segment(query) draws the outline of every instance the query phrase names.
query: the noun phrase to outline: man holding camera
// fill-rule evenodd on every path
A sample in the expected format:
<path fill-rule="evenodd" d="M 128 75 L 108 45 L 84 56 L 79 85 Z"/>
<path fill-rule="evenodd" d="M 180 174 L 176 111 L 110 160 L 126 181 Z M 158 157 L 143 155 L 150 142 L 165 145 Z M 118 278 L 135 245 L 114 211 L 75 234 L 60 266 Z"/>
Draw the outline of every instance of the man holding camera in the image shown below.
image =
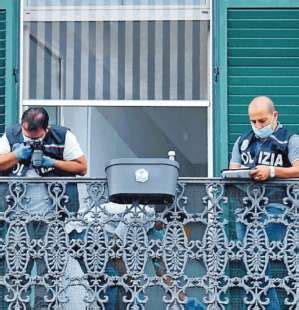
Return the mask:
<path fill-rule="evenodd" d="M 43 108 L 30 108 L 23 113 L 21 121 L 21 125 L 18 125 L 8 128 L 0 140 L 0 170 L 11 176 L 64 176 L 85 175 L 87 168 L 86 160 L 74 134 L 66 128 L 58 126 L 48 126 L 49 117 L 47 111 Z M 36 168 L 32 166 L 31 158 L 34 151 L 34 144 L 38 146 L 42 145 L 43 153 L 40 166 Z"/>
<path fill-rule="evenodd" d="M 24 177 L 41 177 L 46 176 L 55 177 L 59 177 L 81 175 L 85 175 L 87 170 L 87 163 L 84 155 L 75 136 L 69 129 L 59 126 L 49 126 L 49 117 L 47 112 L 44 108 L 34 107 L 25 111 L 22 115 L 21 124 L 7 128 L 5 133 L 0 139 L 0 168 L 1 174 L 5 176 Z M 26 186 L 26 191 L 22 202 L 23 206 L 20 215 L 24 217 L 24 223 L 26 223 L 27 231 L 31 239 L 43 239 L 46 233 L 49 221 L 54 212 L 54 207 L 48 193 L 47 184 L 29 182 Z M 31 309 L 48 309 L 48 303 L 45 302 L 45 297 L 49 292 L 49 283 L 45 288 L 44 284 L 36 286 L 35 293 L 35 297 L 31 302 Z M 66 187 L 66 194 L 69 198 L 66 202 L 66 207 L 68 212 L 76 212 L 79 206 L 77 188 L 75 183 L 68 183 Z M 36 273 L 40 276 L 50 274 L 41 253 L 36 252 Z M 26 274 L 30 276 L 34 266 L 34 260 L 30 259 L 27 265 Z M 16 212 L 14 203 L 8 202 L 6 206 L 6 210 L 10 210 L 12 214 Z M 63 218 L 65 210 L 61 214 Z M 27 278 L 24 273 L 23 279 Z"/>
<path fill-rule="evenodd" d="M 49 126 L 49 117 L 47 112 L 44 108 L 38 107 L 33 107 L 24 112 L 21 119 L 21 124 L 7 128 L 5 133 L 0 139 L 0 169 L 2 175 L 20 177 L 33 177 L 46 176 L 55 177 L 66 176 L 85 175 L 87 170 L 87 165 L 85 157 L 74 134 L 65 127 L 57 126 Z M 49 212 L 49 202 L 45 199 L 41 199 L 43 191 L 41 187 L 34 183 L 34 188 L 27 187 L 27 195 L 29 192 L 31 201 L 28 206 L 28 212 L 41 215 Z"/>

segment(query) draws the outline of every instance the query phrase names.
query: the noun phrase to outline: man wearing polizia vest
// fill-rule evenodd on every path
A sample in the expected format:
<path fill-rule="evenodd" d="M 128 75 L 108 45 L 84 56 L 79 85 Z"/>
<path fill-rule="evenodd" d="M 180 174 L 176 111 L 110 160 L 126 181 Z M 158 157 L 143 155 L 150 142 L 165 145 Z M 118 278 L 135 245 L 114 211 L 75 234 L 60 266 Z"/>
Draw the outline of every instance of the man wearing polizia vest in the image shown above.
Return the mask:
<path fill-rule="evenodd" d="M 85 175 L 87 170 L 87 165 L 85 157 L 75 136 L 69 129 L 59 126 L 48 126 L 49 118 L 47 111 L 43 108 L 35 107 L 27 110 L 22 114 L 21 124 L 8 128 L 0 140 L 0 167 L 1 175 L 19 177 L 41 177 L 45 176 L 54 177 Z M 25 306 L 31 309 L 49 309 L 49 299 L 54 296 L 50 288 L 54 283 L 48 261 L 46 264 L 45 253 L 42 249 L 42 243 L 47 231 L 48 224 L 52 221 L 55 207 L 49 196 L 47 183 L 28 183 L 23 198 L 18 205 L 8 201 L 4 211 L 9 212 L 9 218 L 16 220 L 21 217 L 31 240 L 39 240 L 29 258 L 25 252 L 21 259 L 26 261 L 25 268 L 20 274 L 21 287 L 26 287 L 26 282 L 33 274 L 43 277 L 34 285 L 28 285 L 28 289 L 22 293 L 22 298 L 31 296 L 30 301 Z M 65 202 L 68 212 L 75 212 L 79 205 L 77 188 L 74 182 L 66 185 L 66 198 Z M 7 261 L 7 272 L 13 275 L 15 272 Z M 10 222 L 10 229 L 14 222 Z M 59 220 L 63 220 L 63 209 L 62 216 Z"/>
<path fill-rule="evenodd" d="M 233 149 L 230 164 L 230 169 L 237 169 L 241 167 L 254 168 L 251 173 L 251 177 L 255 180 L 260 181 L 264 181 L 270 178 L 292 178 L 299 177 L 299 136 L 289 132 L 286 127 L 278 122 L 278 113 L 275 109 L 274 105 L 270 98 L 263 96 L 253 99 L 248 108 L 248 112 L 252 130 L 240 136 L 235 143 Z"/>
<path fill-rule="evenodd" d="M 248 114 L 252 129 L 238 138 L 234 145 L 230 162 L 230 169 L 250 168 L 250 177 L 255 181 L 260 182 L 275 178 L 294 178 L 299 177 L 299 135 L 290 132 L 283 124 L 278 123 L 278 114 L 271 99 L 265 96 L 260 96 L 253 99 L 250 103 L 248 109 Z M 270 203 L 259 201 L 255 211 L 250 211 L 245 203 L 240 200 L 236 208 L 231 206 L 230 213 L 235 212 L 236 222 L 235 232 L 238 240 L 246 244 L 247 235 L 256 227 L 258 231 L 264 227 L 266 234 L 266 244 L 270 245 L 272 241 L 278 242 L 282 243 L 287 230 L 287 223 L 285 217 L 288 206 L 283 203 L 283 199 L 286 195 L 285 187 L 277 185 L 272 186 L 265 183 L 265 197 L 269 198 Z M 272 279 L 286 277 L 288 273 L 282 259 L 276 259 L 271 256 L 268 262 L 266 257 L 260 257 L 261 260 L 265 259 L 266 268 L 259 274 L 249 275 L 257 278 L 260 277 L 263 279 L 259 284 L 260 290 L 263 290 L 262 295 L 258 297 L 261 302 L 265 302 L 266 309 L 277 310 L 284 309 L 284 302 L 287 296 L 283 294 L 283 290 L 278 290 L 279 284 Z M 241 191 L 241 196 L 247 195 L 247 189 L 240 184 L 234 187 Z M 243 301 L 253 299 L 247 292 L 243 292 Z M 244 265 L 240 264 L 240 268 L 238 275 L 244 272 Z M 238 308 L 242 309 L 243 305 Z"/>

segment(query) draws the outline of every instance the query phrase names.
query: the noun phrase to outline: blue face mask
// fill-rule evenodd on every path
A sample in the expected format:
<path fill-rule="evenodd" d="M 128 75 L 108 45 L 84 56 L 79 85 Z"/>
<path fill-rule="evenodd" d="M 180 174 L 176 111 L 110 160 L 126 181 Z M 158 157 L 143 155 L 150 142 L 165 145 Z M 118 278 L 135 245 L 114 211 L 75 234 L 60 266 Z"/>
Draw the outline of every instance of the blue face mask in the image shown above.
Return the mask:
<path fill-rule="evenodd" d="M 270 124 L 260 129 L 255 128 L 253 124 L 251 124 L 253 130 L 256 136 L 263 139 L 268 137 L 273 134 L 274 130 L 272 125 L 273 125 L 274 116 L 273 119 Z"/>

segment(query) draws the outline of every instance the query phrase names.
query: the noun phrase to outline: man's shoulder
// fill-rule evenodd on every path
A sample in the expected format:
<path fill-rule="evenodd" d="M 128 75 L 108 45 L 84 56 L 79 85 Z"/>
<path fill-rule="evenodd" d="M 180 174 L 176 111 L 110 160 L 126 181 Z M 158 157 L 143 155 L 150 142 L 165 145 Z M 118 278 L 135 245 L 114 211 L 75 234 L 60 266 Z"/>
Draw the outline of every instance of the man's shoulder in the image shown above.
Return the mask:
<path fill-rule="evenodd" d="M 245 143 L 249 144 L 253 136 L 253 132 L 254 131 L 250 130 L 245 132 L 239 136 L 235 143 L 238 143 L 241 147 L 241 144 Z"/>
<path fill-rule="evenodd" d="M 297 133 L 293 131 L 293 130 L 282 124 L 279 124 L 279 127 L 274 134 L 277 137 L 275 138 L 280 138 L 280 140 L 289 141 L 292 137 L 297 135 Z"/>
<path fill-rule="evenodd" d="M 21 133 L 21 126 L 20 124 L 16 124 L 14 125 L 8 126 L 5 130 L 6 134 L 11 134 L 9 133 L 18 134 L 20 131 Z"/>
<path fill-rule="evenodd" d="M 289 140 L 289 144 L 290 143 L 294 144 L 299 145 L 299 134 L 295 133 L 294 133 L 290 136 Z"/>
<path fill-rule="evenodd" d="M 13 125 L 6 128 L 5 133 L 7 139 L 11 145 L 18 142 L 19 144 L 22 140 L 23 142 L 23 136 L 21 135 L 22 131 L 21 126 L 20 124 L 15 124 L 17 125 Z"/>
<path fill-rule="evenodd" d="M 67 133 L 69 130 L 69 129 L 63 126 L 51 125 L 48 129 L 48 133 L 45 139 L 45 142 L 52 143 L 60 144 L 64 144 L 66 139 Z"/>
<path fill-rule="evenodd" d="M 57 132 L 61 132 L 65 133 L 70 130 L 70 129 L 64 126 L 54 125 L 50 125 L 52 126 L 49 126 L 48 130 L 50 131 Z"/>

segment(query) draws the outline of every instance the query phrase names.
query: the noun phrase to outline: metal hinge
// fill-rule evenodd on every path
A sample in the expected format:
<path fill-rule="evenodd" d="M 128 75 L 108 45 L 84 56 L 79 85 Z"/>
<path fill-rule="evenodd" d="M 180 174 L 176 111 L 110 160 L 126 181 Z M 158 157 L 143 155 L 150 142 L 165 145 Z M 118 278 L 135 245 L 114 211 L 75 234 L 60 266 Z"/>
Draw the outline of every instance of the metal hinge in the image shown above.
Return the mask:
<path fill-rule="evenodd" d="M 13 67 L 13 74 L 15 81 L 15 83 L 18 83 L 19 79 L 19 69 L 15 67 L 14 69 Z"/>
<path fill-rule="evenodd" d="M 214 77 L 214 82 L 216 82 L 217 83 L 219 79 L 219 77 L 220 71 L 218 65 L 216 68 L 215 66 L 213 71 Z"/>

